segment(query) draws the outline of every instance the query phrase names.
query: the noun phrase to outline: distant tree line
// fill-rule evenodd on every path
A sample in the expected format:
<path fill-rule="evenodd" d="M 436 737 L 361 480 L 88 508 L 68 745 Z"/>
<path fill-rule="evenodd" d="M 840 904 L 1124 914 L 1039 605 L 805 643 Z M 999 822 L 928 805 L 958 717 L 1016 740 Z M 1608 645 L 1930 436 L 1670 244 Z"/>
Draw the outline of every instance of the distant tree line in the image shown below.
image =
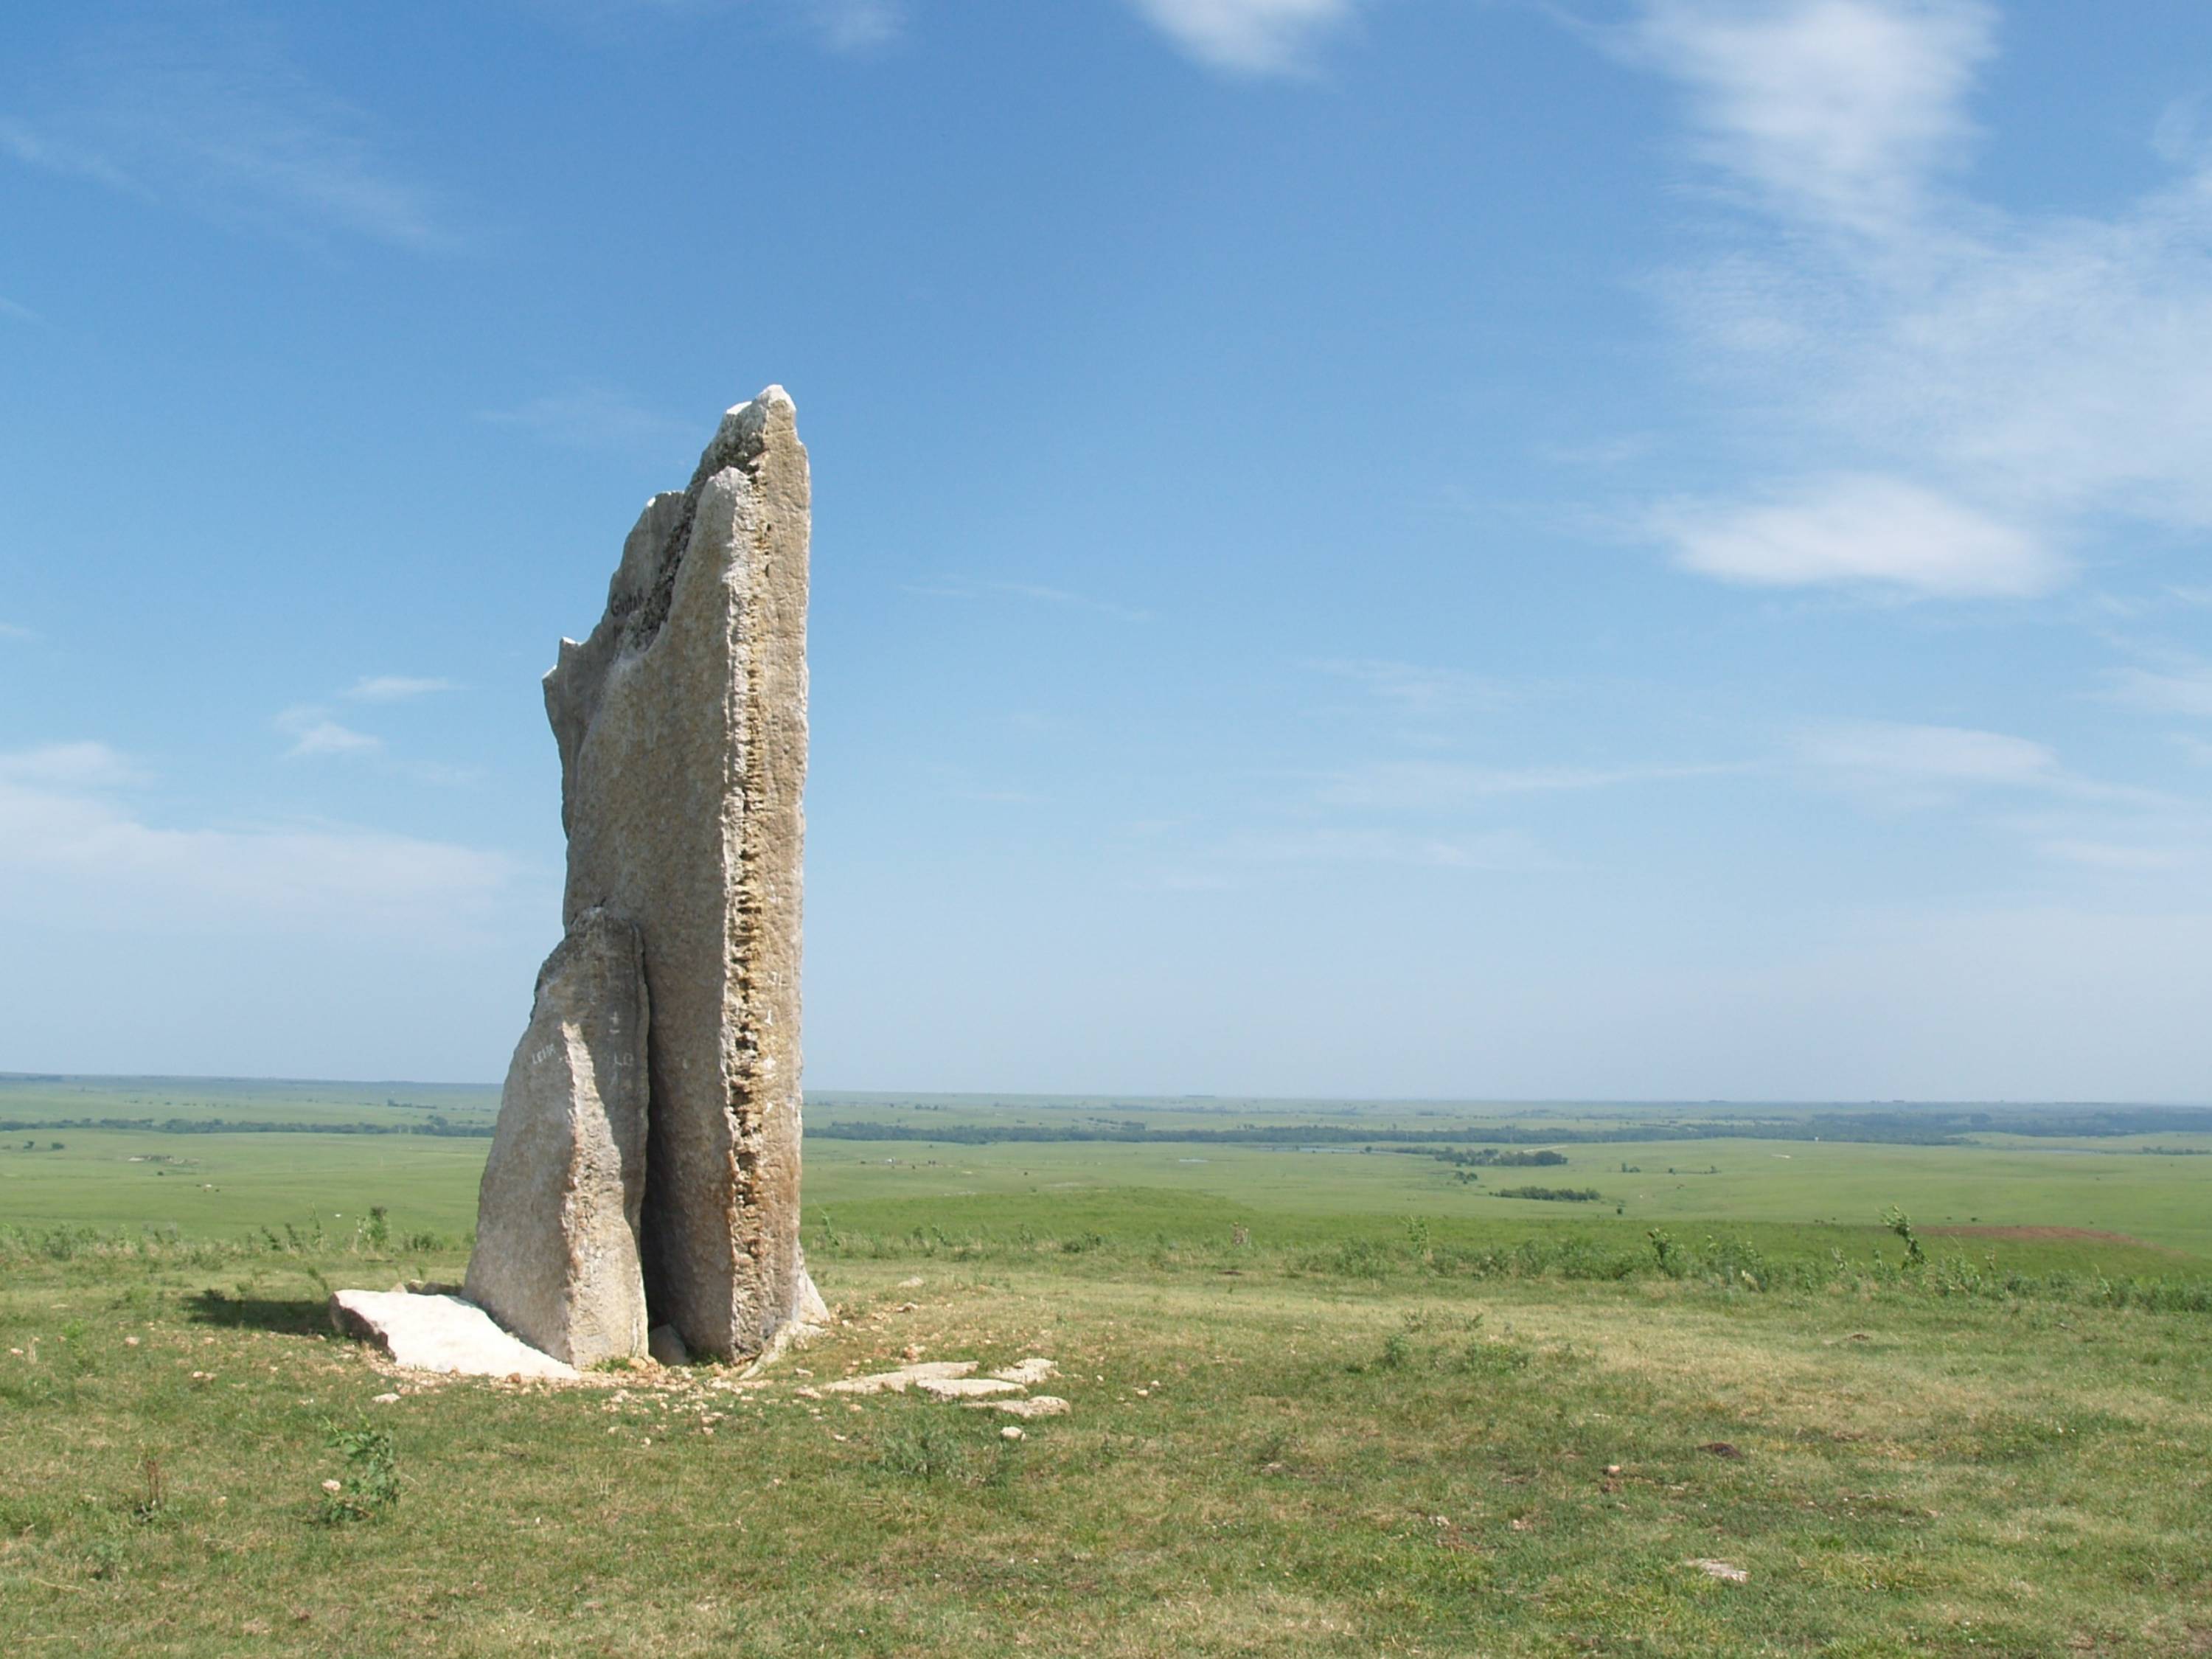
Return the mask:
<path fill-rule="evenodd" d="M 1513 1198 L 1553 1201 L 1581 1202 L 1597 1201 L 1602 1196 L 1596 1188 L 1567 1188 L 1527 1185 L 1515 1188 L 1497 1189 L 1492 1195 L 1502 1198 Z"/>

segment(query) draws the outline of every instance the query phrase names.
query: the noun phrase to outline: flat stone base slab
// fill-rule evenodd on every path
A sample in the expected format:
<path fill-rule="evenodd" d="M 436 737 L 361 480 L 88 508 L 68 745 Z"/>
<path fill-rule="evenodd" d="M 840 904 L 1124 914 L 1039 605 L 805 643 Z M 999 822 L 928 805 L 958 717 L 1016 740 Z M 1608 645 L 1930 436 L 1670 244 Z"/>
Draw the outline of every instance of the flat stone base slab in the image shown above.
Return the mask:
<path fill-rule="evenodd" d="M 971 1377 L 917 1378 L 913 1385 L 921 1392 L 939 1400 L 957 1400 L 1022 1393 L 1021 1385 L 1002 1379 Z"/>
<path fill-rule="evenodd" d="M 1036 1395 L 1022 1399 L 976 1401 L 967 1402 L 965 1409 L 996 1411 L 1026 1419 L 1063 1415 L 1072 1411 L 1070 1402 L 1060 1397 L 1048 1395 Z"/>
<path fill-rule="evenodd" d="M 842 1394 L 872 1395 L 888 1392 L 902 1393 L 917 1382 L 968 1378 L 979 1368 L 976 1360 L 925 1362 L 908 1364 L 896 1370 L 846 1378 L 828 1383 L 829 1391 Z"/>
<path fill-rule="evenodd" d="M 332 1322 L 340 1334 L 376 1345 L 401 1367 L 458 1375 L 576 1379 L 581 1374 L 575 1369 L 526 1345 L 501 1328 L 480 1307 L 451 1295 L 346 1290 L 334 1293 L 330 1303 Z"/>

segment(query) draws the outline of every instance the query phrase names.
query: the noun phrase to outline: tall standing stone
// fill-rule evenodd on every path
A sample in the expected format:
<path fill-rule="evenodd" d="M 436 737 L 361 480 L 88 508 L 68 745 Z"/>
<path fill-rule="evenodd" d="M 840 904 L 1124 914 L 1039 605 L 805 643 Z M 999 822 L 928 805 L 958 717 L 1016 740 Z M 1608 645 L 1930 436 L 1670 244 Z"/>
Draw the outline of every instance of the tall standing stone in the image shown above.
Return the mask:
<path fill-rule="evenodd" d="M 654 496 L 629 536 L 602 620 L 583 644 L 564 640 L 544 692 L 563 767 L 563 818 L 569 841 L 564 918 L 569 924 L 596 907 L 636 924 L 653 1012 L 648 1042 L 651 1106 L 640 1249 L 653 1321 L 672 1324 L 692 1351 L 724 1355 L 760 1352 L 785 1324 L 818 1307 L 799 1252 L 799 977 L 804 786 L 807 750 L 805 635 L 810 526 L 809 467 L 789 397 L 773 386 L 726 415 L 686 489 Z"/>

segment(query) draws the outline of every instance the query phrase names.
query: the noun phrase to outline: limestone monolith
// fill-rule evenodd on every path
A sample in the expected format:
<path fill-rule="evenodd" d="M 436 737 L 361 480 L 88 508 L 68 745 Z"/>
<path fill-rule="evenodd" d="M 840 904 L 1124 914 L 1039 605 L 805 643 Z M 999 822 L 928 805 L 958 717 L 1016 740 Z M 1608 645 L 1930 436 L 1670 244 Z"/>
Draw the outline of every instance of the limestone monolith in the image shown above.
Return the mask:
<path fill-rule="evenodd" d="M 480 1190 L 477 1241 L 467 1271 L 464 1293 L 514 1336 L 576 1368 L 646 1352 L 649 1324 L 637 1241 L 647 1169 L 648 997 L 639 928 L 601 908 L 579 915 L 539 971 L 530 1024 L 514 1055 Z"/>
<path fill-rule="evenodd" d="M 818 1305 L 799 1250 L 801 859 L 807 743 L 806 613 L 810 526 L 810 476 L 790 398 L 773 386 L 726 416 L 685 490 L 653 497 L 628 538 L 602 619 L 586 641 L 563 641 L 544 696 L 561 755 L 568 859 L 565 920 L 599 908 L 638 927 L 652 1010 L 647 1046 L 650 1106 L 640 1247 L 652 1322 L 671 1324 L 694 1353 L 757 1354 Z"/>

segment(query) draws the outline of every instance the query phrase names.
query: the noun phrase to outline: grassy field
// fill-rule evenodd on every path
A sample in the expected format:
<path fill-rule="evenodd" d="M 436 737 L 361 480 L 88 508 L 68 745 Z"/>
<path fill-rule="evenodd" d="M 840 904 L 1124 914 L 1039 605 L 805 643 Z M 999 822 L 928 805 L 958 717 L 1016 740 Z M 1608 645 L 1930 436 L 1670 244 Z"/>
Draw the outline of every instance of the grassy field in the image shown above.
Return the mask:
<path fill-rule="evenodd" d="M 1158 1144 L 809 1141 L 808 1254 L 841 1323 L 752 1385 L 719 1366 L 635 1370 L 563 1390 L 398 1378 L 328 1330 L 328 1288 L 459 1275 L 483 1139 L 320 1132 L 194 1133 L 68 1127 L 0 1139 L 0 1650 L 149 1653 L 906 1654 L 948 1650 L 1114 1654 L 2190 1654 L 2212 1649 L 2212 1158 L 2181 1156 L 2204 1136 L 1917 1146 L 1758 1139 L 1565 1145 L 1565 1165 L 1462 1170 L 1419 1153 Z M 349 1125 L 431 1107 L 455 1123 L 489 1098 L 307 1085 L 257 1091 L 147 1083 L 0 1088 L 0 1117 L 23 1122 L 40 1088 L 50 1121 L 179 1113 Z M 1023 1425 L 923 1399 L 825 1396 L 822 1383 L 909 1354 L 985 1362 L 1051 1356 L 1070 1414 Z M 371 1503 L 379 1443 L 349 1463 L 331 1432 L 388 1437 L 396 1507 Z M 1197 1103 L 1149 1107 L 1153 1121 L 1217 1121 L 1299 1109 Z M 1486 1189 L 1533 1182 L 1601 1191 L 1594 1204 L 1495 1198 Z M 1121 1105 L 953 1103 L 961 1114 L 1086 1112 Z M 1878 1218 L 1893 1202 L 1912 1212 L 1923 1261 Z M 1588 1108 L 1519 1121 L 1621 1122 Z M 878 1121 L 884 1103 L 820 1107 Z M 159 1106 L 108 1111 L 124 1088 Z"/>

